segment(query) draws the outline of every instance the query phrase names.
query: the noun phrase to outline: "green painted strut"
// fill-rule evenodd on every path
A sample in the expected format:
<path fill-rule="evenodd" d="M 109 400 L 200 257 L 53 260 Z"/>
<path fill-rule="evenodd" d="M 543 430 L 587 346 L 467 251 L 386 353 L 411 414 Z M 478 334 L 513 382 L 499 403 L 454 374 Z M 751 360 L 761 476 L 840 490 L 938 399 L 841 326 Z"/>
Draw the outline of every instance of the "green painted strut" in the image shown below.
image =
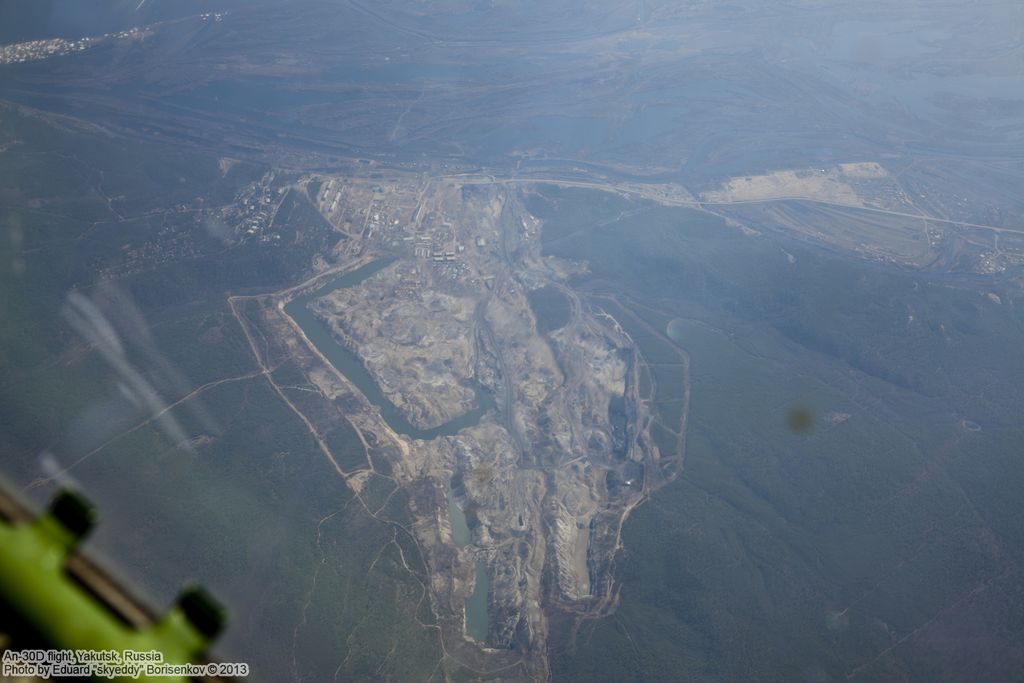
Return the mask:
<path fill-rule="evenodd" d="M 67 574 L 66 559 L 89 531 L 95 518 L 94 508 L 78 494 L 65 490 L 56 497 L 48 512 L 27 523 L 12 524 L 0 519 L 0 600 L 36 630 L 51 649 L 70 650 L 160 652 L 165 663 L 188 664 L 201 656 L 224 624 L 224 611 L 205 592 L 197 588 L 186 589 L 172 608 L 152 625 L 141 629 L 126 624 Z M 145 677 L 145 669 L 137 679 L 113 679 L 185 683 L 186 678 Z"/>

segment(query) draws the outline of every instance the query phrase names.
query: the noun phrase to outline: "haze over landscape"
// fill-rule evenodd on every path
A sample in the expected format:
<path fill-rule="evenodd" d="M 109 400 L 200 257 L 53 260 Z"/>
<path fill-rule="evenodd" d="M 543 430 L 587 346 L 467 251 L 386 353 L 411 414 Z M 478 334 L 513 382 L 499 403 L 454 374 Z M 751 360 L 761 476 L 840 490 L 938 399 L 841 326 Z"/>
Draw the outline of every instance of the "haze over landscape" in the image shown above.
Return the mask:
<path fill-rule="evenodd" d="M 709 2 L 313 0 L 6 0 L 0 17 L 0 475 L 38 505 L 63 486 L 83 490 L 103 514 L 86 550 L 159 608 L 188 580 L 197 580 L 227 605 L 231 620 L 213 655 L 251 665 L 250 681 L 1012 681 L 1024 672 L 1024 219 L 1024 5 L 1007 0 Z"/>

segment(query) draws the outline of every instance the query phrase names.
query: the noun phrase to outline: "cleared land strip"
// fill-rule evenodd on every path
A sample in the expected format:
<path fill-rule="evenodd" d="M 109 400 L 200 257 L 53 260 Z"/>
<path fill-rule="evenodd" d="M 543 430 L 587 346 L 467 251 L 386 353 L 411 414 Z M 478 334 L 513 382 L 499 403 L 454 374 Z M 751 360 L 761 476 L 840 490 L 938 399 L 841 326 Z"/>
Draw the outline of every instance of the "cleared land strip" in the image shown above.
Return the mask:
<path fill-rule="evenodd" d="M 504 178 L 489 176 L 476 178 L 454 175 L 446 178 L 457 178 L 461 182 L 467 184 L 543 184 L 564 187 L 578 187 L 598 190 L 648 199 L 664 205 L 689 207 L 700 209 L 710 206 L 726 206 L 771 203 L 778 202 L 805 202 L 929 221 L 937 223 L 990 230 L 997 232 L 1024 234 L 1024 229 L 1009 228 L 919 214 L 895 211 L 868 206 L 861 206 L 799 196 L 781 196 L 757 199 L 725 201 L 703 201 L 695 199 L 670 198 L 637 185 L 623 186 L 597 182 L 560 180 L 549 178 L 512 177 Z"/>
<path fill-rule="evenodd" d="M 223 384 L 246 380 L 270 374 L 274 369 L 265 368 L 265 369 L 237 376 L 212 381 L 198 387 L 174 402 L 167 405 L 163 408 L 137 424 L 111 437 L 98 446 L 78 458 L 62 469 L 47 477 L 36 479 L 25 487 L 26 491 L 34 489 L 47 484 L 66 474 L 87 459 L 106 448 L 113 443 L 160 418 L 168 412 L 206 391 Z"/>

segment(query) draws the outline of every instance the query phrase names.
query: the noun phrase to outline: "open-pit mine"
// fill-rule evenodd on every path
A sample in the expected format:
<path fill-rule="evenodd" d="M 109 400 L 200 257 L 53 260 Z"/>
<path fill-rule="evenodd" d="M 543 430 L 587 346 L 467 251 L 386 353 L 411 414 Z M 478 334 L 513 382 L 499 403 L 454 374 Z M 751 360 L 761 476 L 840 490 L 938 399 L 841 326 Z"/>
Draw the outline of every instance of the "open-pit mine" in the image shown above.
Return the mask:
<path fill-rule="evenodd" d="M 644 358 L 613 316 L 570 286 L 571 276 L 587 266 L 541 255 L 542 224 L 523 207 L 528 187 L 455 178 L 410 177 L 390 184 L 318 176 L 306 178 L 292 189 L 306 194 L 338 232 L 338 245 L 318 261 L 318 272 L 305 283 L 278 293 L 232 297 L 231 305 L 276 393 L 303 419 L 325 456 L 371 514 L 390 522 L 418 548 L 427 568 L 421 603 L 429 606 L 445 652 L 479 674 L 508 679 L 546 678 L 549 623 L 600 617 L 614 609 L 618 598 L 612 572 L 623 523 L 632 508 L 678 471 L 683 451 L 661 453 L 649 436 L 649 409 L 638 389 Z M 341 425 L 358 439 L 361 455 L 342 454 L 330 436 Z M 305 383 L 282 379 L 284 369 L 299 370 Z M 394 505 L 407 506 L 402 515 L 391 515 Z"/>

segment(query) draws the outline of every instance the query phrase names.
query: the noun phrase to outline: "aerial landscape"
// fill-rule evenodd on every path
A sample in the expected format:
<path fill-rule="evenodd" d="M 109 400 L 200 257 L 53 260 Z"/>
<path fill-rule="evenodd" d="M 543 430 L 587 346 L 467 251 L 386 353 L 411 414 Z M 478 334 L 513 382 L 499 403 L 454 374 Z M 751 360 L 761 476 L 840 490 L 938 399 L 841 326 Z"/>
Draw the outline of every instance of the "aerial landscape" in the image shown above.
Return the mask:
<path fill-rule="evenodd" d="M 250 681 L 1012 681 L 1024 670 L 1024 5 L 1005 0 L 734 3 L 343 0 L 97 0 L 87 12 L 71 0 L 7 1 L 0 12 L 0 475 L 10 494 L 41 508 L 62 488 L 84 492 L 102 518 L 82 550 L 159 612 L 195 580 L 225 605 L 229 622 L 209 656 L 248 664 Z"/>

